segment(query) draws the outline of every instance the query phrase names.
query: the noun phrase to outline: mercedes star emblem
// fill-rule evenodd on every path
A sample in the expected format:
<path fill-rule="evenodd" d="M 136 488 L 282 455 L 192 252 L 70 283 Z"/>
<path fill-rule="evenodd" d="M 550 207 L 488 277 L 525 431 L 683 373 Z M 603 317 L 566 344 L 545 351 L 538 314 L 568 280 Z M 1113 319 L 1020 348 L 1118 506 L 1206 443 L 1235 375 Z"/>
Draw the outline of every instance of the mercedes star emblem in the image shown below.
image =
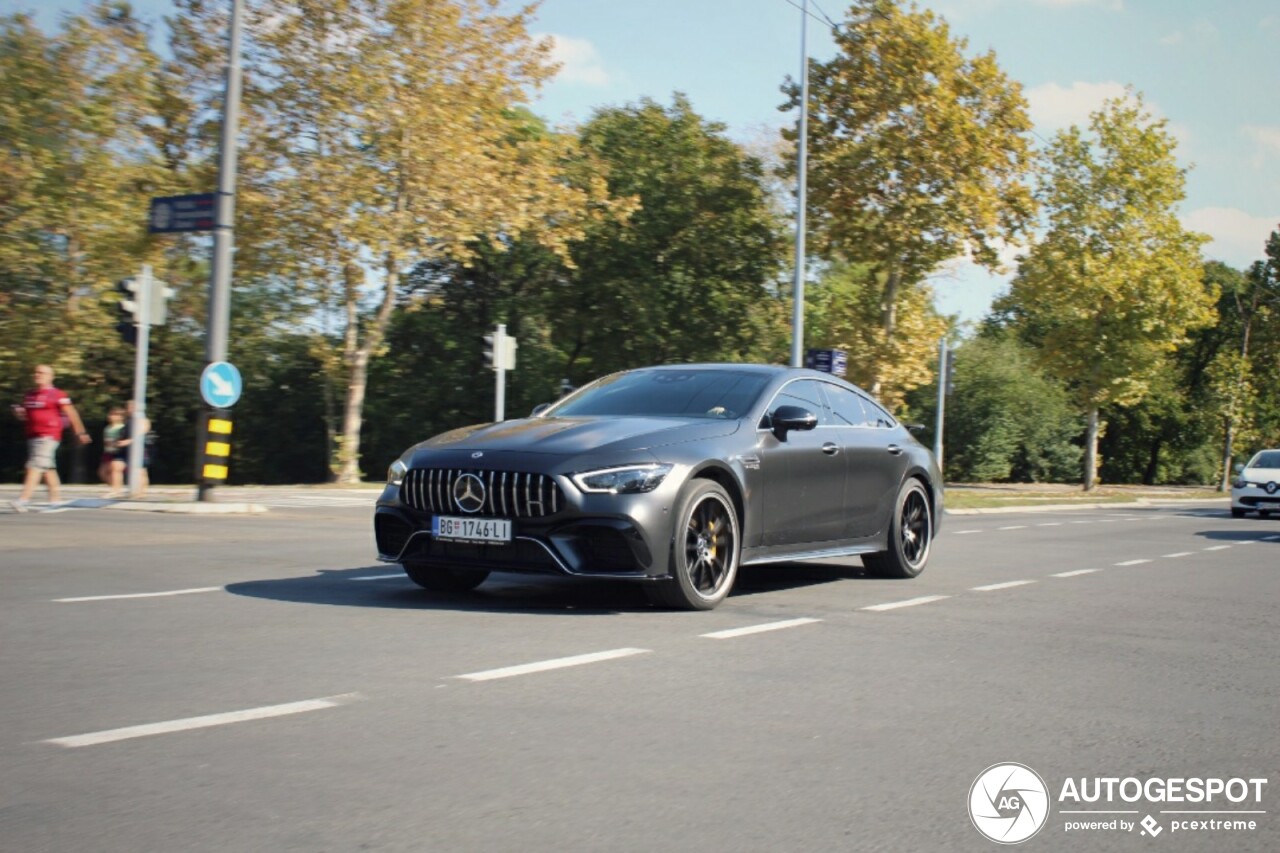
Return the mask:
<path fill-rule="evenodd" d="M 468 473 L 460 476 L 455 482 L 452 489 L 452 493 L 455 503 L 461 511 L 468 513 L 476 513 L 484 507 L 486 492 L 484 483 L 479 477 L 473 474 Z"/>

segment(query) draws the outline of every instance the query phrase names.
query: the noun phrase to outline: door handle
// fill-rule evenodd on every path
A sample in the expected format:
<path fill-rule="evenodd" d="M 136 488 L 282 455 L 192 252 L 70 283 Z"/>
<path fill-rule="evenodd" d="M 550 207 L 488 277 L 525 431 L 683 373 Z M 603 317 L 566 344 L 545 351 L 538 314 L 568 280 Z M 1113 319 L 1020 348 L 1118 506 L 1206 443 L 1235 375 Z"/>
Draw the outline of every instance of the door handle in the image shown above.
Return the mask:
<path fill-rule="evenodd" d="M 833 456 L 838 454 L 840 448 L 835 444 L 831 442 L 826 442 L 822 447 L 822 451 L 824 454 Z"/>
<path fill-rule="evenodd" d="M 903 451 L 903 448 L 896 444 L 890 444 L 887 448 L 888 452 L 893 455 L 901 455 Z"/>

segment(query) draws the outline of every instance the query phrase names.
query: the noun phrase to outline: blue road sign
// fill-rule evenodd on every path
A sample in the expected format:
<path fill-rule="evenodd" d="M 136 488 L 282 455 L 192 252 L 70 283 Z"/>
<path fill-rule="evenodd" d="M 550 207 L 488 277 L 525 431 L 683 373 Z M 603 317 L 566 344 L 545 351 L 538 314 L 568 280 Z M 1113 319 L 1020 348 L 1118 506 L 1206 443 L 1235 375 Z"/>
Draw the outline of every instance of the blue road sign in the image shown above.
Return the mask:
<path fill-rule="evenodd" d="M 149 233 L 180 233 L 215 230 L 216 224 L 216 208 L 217 196 L 214 192 L 181 196 L 152 198 L 149 220 Z"/>
<path fill-rule="evenodd" d="M 215 362 L 208 365 L 202 373 L 200 384 L 201 394 L 206 403 L 215 408 L 230 408 L 238 401 L 242 392 L 242 379 L 237 367 L 227 362 Z"/>

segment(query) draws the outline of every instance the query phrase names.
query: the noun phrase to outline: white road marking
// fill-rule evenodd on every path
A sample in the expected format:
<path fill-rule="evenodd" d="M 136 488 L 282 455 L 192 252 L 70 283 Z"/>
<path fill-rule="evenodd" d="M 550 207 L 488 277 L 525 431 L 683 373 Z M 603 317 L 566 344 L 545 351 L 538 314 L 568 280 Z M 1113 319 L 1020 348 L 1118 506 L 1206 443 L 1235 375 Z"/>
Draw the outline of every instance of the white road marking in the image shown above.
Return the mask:
<path fill-rule="evenodd" d="M 55 602 L 64 603 L 150 598 L 202 593 L 224 590 L 223 587 L 205 587 L 149 593 L 143 593 L 63 598 L 52 600 Z"/>
<path fill-rule="evenodd" d="M 1092 520 L 1076 520 L 1069 523 L 1078 525 L 1087 524 L 1091 524 L 1095 522 Z"/>
<path fill-rule="evenodd" d="M 998 530 L 1004 531 L 1009 530 L 1016 530 L 1025 529 L 1027 525 L 1015 525 L 1011 526 L 998 527 Z"/>
<path fill-rule="evenodd" d="M 1130 566 L 1148 563 L 1152 561 L 1149 559 L 1135 559 L 1114 564 L 1115 566 L 1120 567 Z"/>
<path fill-rule="evenodd" d="M 548 660 L 455 676 L 455 678 L 471 681 L 485 681 L 530 674 L 604 661 L 650 652 L 652 650 L 635 648 L 621 648 L 607 651 Z"/>
<path fill-rule="evenodd" d="M 984 532 L 981 530 L 975 529 L 968 530 L 956 531 L 954 535 L 963 535 L 974 534 Z"/>
<path fill-rule="evenodd" d="M 1017 580 L 1013 581 L 993 584 L 971 588 L 971 591 L 996 591 L 1034 583 L 1037 581 L 1031 580 Z"/>
<path fill-rule="evenodd" d="M 1091 573 L 1099 572 L 1101 569 L 1082 569 L 1053 574 L 1052 577 L 1065 578 L 1074 577 Z"/>
<path fill-rule="evenodd" d="M 46 740 L 45 743 L 71 748 L 96 745 L 142 737 L 217 726 L 319 710 L 335 707 L 363 698 L 359 693 L 349 693 L 335 696 L 209 715 L 115 729 L 79 735 Z"/>
<path fill-rule="evenodd" d="M 1040 523 L 1035 526 L 1039 527 L 1052 527 L 1061 526 L 1063 522 L 1051 522 L 1049 523 Z"/>
<path fill-rule="evenodd" d="M 1212 546 L 1203 548 L 1202 550 L 1207 552 L 1210 551 L 1217 551 L 1229 549 L 1232 546 L 1228 545 L 1220 545 L 1216 546 Z"/>
<path fill-rule="evenodd" d="M 403 571 L 395 574 L 388 574 L 369 576 L 364 576 L 349 578 L 350 581 L 370 581 L 390 579 L 403 579 L 407 577 Z"/>
<path fill-rule="evenodd" d="M 1163 555 L 1162 554 L 1162 558 L 1167 558 L 1171 559 L 1175 558 L 1179 558 L 1187 556 L 1191 556 L 1194 552 L 1177 552 L 1169 554 Z"/>
<path fill-rule="evenodd" d="M 1273 536 L 1262 537 L 1260 541 L 1280 541 L 1280 535 L 1271 535 Z"/>
<path fill-rule="evenodd" d="M 817 618 L 797 618 L 795 619 L 787 620 L 713 632 L 699 635 L 704 638 L 721 639 L 729 639 L 754 634 L 784 629 L 823 621 Z"/>
<path fill-rule="evenodd" d="M 881 612 L 901 608 L 920 605 L 942 600 L 951 597 L 946 595 L 934 595 L 915 598 L 901 601 L 869 606 L 861 608 L 863 610 Z"/>

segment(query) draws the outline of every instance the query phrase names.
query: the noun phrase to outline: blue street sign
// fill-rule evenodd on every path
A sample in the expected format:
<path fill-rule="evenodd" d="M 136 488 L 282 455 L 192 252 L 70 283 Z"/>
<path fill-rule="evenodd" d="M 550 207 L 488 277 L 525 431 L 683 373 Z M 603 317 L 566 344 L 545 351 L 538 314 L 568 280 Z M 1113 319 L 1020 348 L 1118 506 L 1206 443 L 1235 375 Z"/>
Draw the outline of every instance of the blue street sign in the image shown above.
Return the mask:
<path fill-rule="evenodd" d="M 812 369 L 833 374 L 841 377 L 845 376 L 847 369 L 847 352 L 840 350 L 818 349 L 808 349 L 806 356 L 806 366 Z"/>
<path fill-rule="evenodd" d="M 150 233 L 180 233 L 215 230 L 216 225 L 216 211 L 217 195 L 212 193 L 152 198 L 148 223 Z"/>
<path fill-rule="evenodd" d="M 215 362 L 209 364 L 202 373 L 200 384 L 201 394 L 206 403 L 215 408 L 225 409 L 233 406 L 240 398 L 242 391 L 242 379 L 237 367 L 227 362 Z"/>

